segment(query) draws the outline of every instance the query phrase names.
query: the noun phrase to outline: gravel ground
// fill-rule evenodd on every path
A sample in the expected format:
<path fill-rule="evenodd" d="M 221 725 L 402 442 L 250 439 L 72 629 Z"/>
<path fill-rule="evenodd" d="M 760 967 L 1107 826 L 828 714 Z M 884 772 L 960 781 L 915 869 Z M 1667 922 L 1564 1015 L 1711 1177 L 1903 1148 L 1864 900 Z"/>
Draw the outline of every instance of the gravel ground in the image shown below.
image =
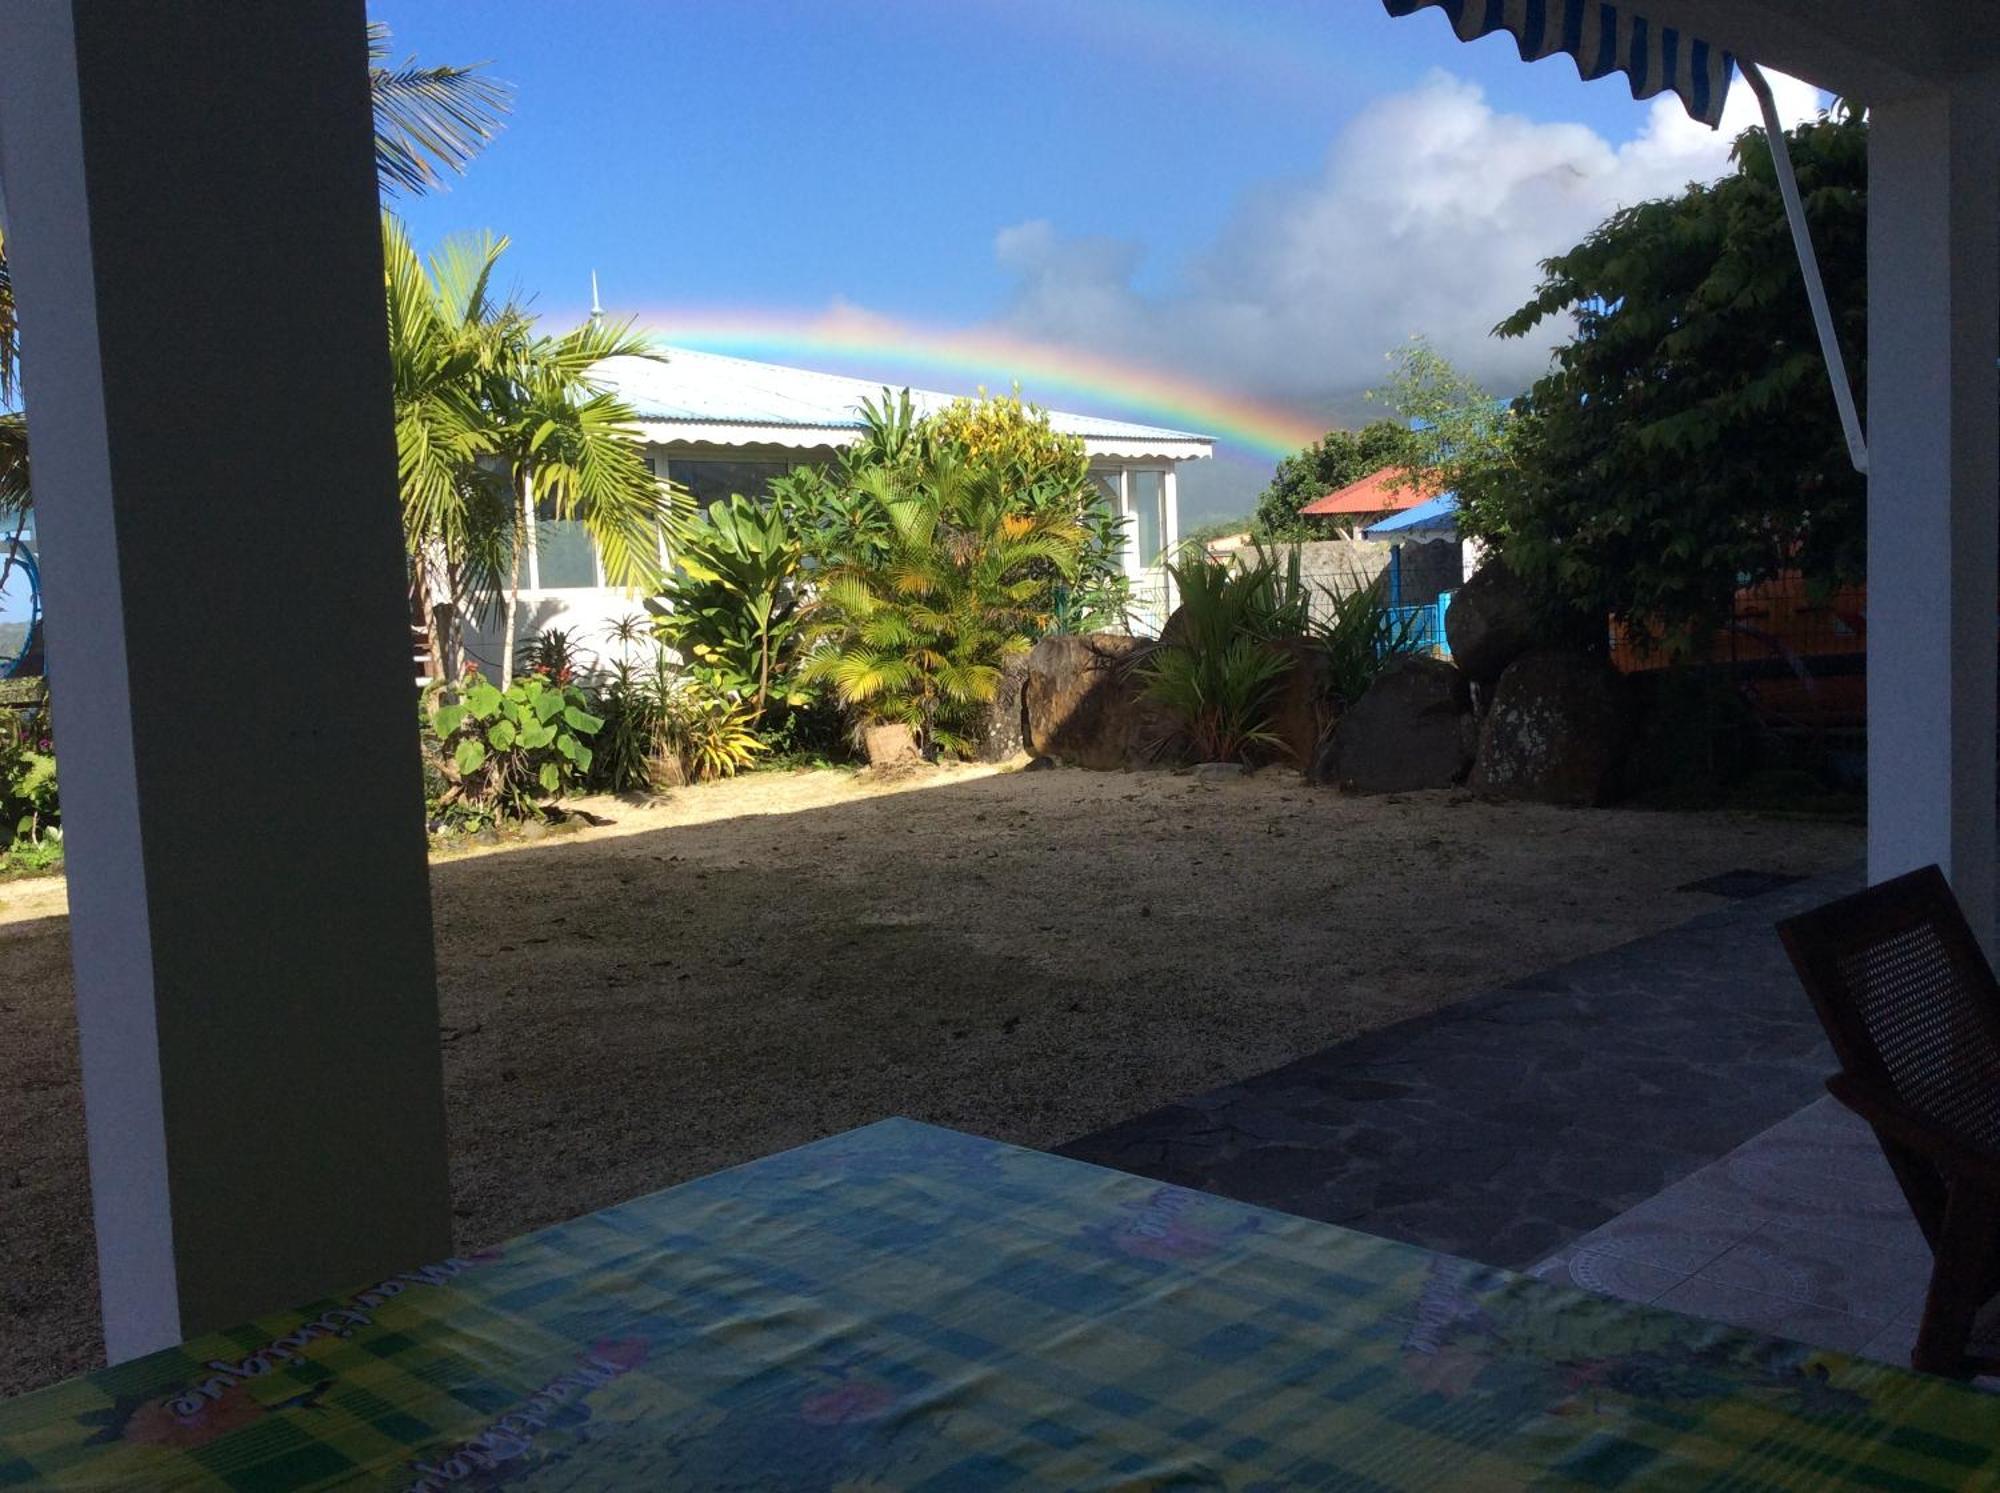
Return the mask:
<path fill-rule="evenodd" d="M 1275 772 L 1214 783 L 1179 774 L 1005 773 L 962 767 L 883 784 L 852 773 L 765 774 L 676 794 L 659 806 L 593 805 L 615 825 L 436 861 L 433 871 L 458 1241 L 469 1248 L 892 1113 L 1046 1146 L 1566 959 L 1664 927 L 1718 904 L 1677 884 L 1736 867 L 1811 874 L 1860 855 L 1858 828 L 1740 816 L 1568 810 L 1481 802 L 1459 792 L 1348 799 Z M 0 885 L 0 1396 L 92 1366 L 99 1359 L 77 1057 L 61 882 Z"/>

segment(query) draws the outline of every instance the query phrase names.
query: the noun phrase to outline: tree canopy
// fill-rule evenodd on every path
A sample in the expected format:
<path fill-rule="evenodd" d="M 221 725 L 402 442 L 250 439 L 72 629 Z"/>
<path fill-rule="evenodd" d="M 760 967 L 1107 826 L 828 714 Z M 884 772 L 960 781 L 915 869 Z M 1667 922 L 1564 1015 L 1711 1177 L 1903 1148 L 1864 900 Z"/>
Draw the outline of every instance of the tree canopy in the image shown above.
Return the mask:
<path fill-rule="evenodd" d="M 1511 566 L 1557 615 L 1589 623 L 1613 613 L 1685 653 L 1729 616 L 1737 587 L 1793 570 L 1829 586 L 1862 574 L 1865 483 L 1849 464 L 1765 139 L 1753 131 L 1736 142 L 1732 175 L 1616 213 L 1577 247 L 1546 262 L 1534 299 L 1495 330 L 1502 336 L 1523 337 L 1556 317 L 1573 317 L 1576 334 L 1555 351 L 1553 370 L 1516 402 L 1501 448 L 1458 481 L 1463 531 L 1501 546 Z M 1798 126 L 1788 138 L 1844 356 L 1858 381 L 1864 373 L 1866 125 L 1858 114 L 1840 113 Z"/>
<path fill-rule="evenodd" d="M 1329 516 L 1303 516 L 1298 511 L 1304 504 L 1387 466 L 1406 460 L 1411 448 L 1410 432 L 1401 422 L 1381 418 L 1356 431 L 1334 430 L 1279 463 L 1271 483 L 1260 494 L 1249 526 L 1258 541 L 1296 542 L 1335 538 L 1349 523 Z"/>

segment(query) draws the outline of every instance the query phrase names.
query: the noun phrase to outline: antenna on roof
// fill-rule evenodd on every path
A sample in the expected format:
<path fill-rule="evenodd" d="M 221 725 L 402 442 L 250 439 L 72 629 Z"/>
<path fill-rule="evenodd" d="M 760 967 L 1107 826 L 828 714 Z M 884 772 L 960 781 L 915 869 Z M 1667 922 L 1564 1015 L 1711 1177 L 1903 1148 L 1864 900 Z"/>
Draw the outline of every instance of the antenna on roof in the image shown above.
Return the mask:
<path fill-rule="evenodd" d="M 599 300 L 597 275 L 594 268 L 591 272 L 592 298 L 592 304 L 589 319 L 593 325 L 601 325 L 605 316 Z"/>

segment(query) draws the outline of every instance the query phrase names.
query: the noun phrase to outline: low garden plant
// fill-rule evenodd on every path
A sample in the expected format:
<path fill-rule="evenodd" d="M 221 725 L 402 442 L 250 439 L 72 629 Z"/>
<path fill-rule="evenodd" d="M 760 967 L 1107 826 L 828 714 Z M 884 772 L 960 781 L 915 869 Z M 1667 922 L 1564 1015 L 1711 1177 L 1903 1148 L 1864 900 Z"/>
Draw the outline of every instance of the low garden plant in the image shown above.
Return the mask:
<path fill-rule="evenodd" d="M 1167 710 L 1179 724 L 1184 751 L 1196 761 L 1255 763 L 1282 759 L 1303 748 L 1287 744 L 1272 727 L 1287 676 L 1300 667 L 1313 669 L 1315 701 L 1322 729 L 1359 697 L 1396 656 L 1418 650 L 1413 617 L 1399 617 L 1387 603 L 1385 581 L 1366 582 L 1351 574 L 1346 588 L 1312 587 L 1302 580 L 1299 552 L 1294 547 L 1282 565 L 1271 551 L 1256 551 L 1246 563 L 1211 559 L 1191 547 L 1170 567 L 1181 604 L 1159 642 L 1139 655 L 1131 667 L 1146 697 Z"/>
<path fill-rule="evenodd" d="M 588 709 L 589 701 L 580 686 L 528 674 L 503 690 L 470 669 L 456 684 L 426 690 L 423 709 L 434 749 L 435 812 L 448 821 L 481 823 L 538 816 L 583 784 L 595 759 L 589 741 L 603 728 L 603 720 Z"/>
<path fill-rule="evenodd" d="M 1248 762 L 1278 754 L 1283 748 L 1270 723 L 1279 687 L 1294 659 L 1277 644 L 1281 638 L 1300 636 L 1306 624 L 1305 592 L 1298 582 L 1296 559 L 1289 572 L 1280 571 L 1274 558 L 1264 555 L 1242 569 L 1192 553 L 1169 566 L 1181 603 L 1163 640 L 1139 656 L 1133 668 L 1146 697 L 1168 710 L 1179 721 L 1189 753 L 1198 761 Z"/>
<path fill-rule="evenodd" d="M 23 710 L 0 710 L 0 874 L 42 871 L 59 868 L 63 851 L 56 759 L 46 709 Z"/>

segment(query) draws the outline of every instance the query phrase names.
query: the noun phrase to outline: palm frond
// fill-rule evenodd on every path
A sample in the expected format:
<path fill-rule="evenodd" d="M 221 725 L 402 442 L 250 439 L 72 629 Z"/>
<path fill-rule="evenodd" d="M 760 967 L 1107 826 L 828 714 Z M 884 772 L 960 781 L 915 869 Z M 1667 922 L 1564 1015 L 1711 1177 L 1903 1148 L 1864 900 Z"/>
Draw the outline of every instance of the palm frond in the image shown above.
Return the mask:
<path fill-rule="evenodd" d="M 513 87 L 482 72 L 484 65 L 419 67 L 413 57 L 388 67 L 391 35 L 382 22 L 369 22 L 368 39 L 378 182 L 385 192 L 419 194 L 443 186 L 447 173 L 457 173 L 493 139 L 511 108 Z"/>

